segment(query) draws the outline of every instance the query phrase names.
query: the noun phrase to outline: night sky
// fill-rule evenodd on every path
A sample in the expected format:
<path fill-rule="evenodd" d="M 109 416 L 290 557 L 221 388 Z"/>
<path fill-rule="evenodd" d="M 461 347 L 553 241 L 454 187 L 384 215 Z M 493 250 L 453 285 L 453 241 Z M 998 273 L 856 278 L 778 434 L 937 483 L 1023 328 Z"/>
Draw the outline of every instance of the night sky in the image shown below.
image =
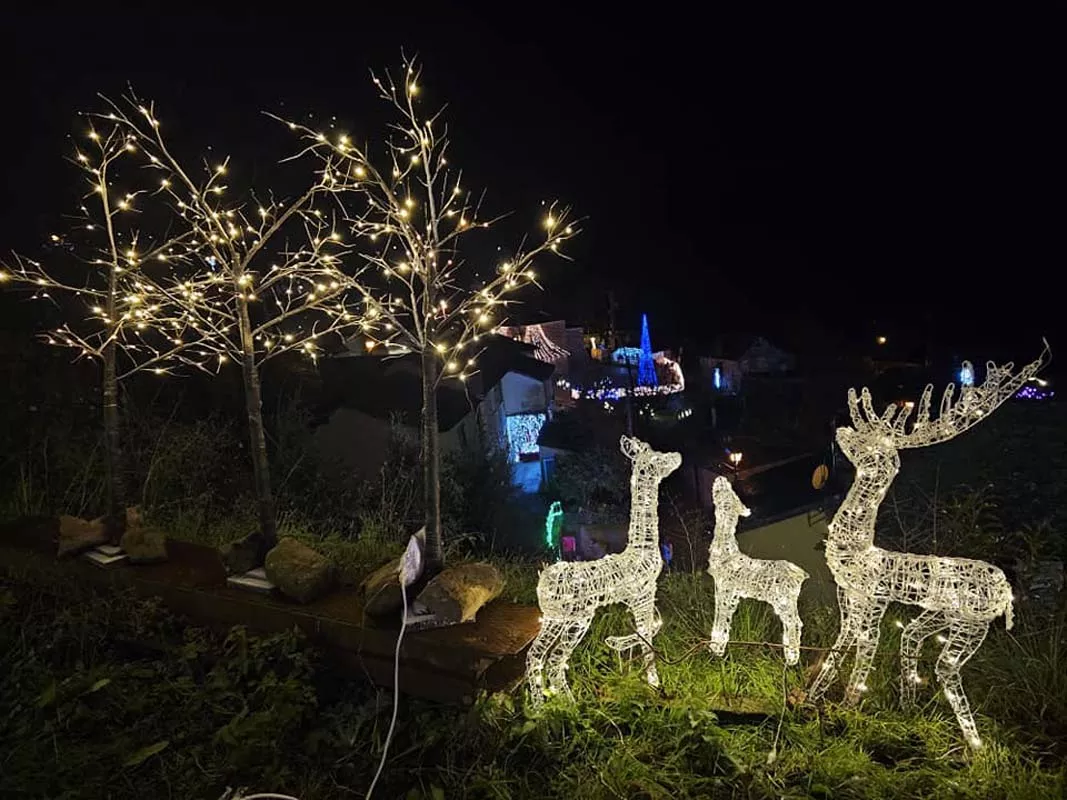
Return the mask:
<path fill-rule="evenodd" d="M 398 65 L 401 47 L 424 61 L 424 103 L 448 102 L 454 154 L 469 186 L 485 186 L 492 211 L 516 211 L 515 223 L 537 219 L 541 199 L 561 198 L 589 221 L 569 263 L 545 264 L 547 310 L 576 320 L 605 315 L 607 289 L 615 288 L 625 324 L 647 310 L 660 343 L 746 329 L 779 337 L 813 329 L 860 344 L 885 334 L 893 341 L 932 341 L 978 360 L 1001 354 L 1030 359 L 1046 334 L 1056 351 L 1063 294 L 1063 66 L 1051 18 L 882 19 L 718 20 L 679 8 L 639 3 L 640 14 L 579 15 L 563 6 L 529 6 L 508 12 L 370 15 L 360 3 L 338 6 L 337 16 L 224 12 L 203 16 L 69 13 L 10 17 L 0 58 L 7 120 L 0 248 L 30 253 L 77 201 L 77 172 L 61 160 L 72 151 L 67 135 L 81 131 L 75 112 L 95 108 L 95 93 L 119 94 L 130 81 L 142 96 L 153 98 L 172 138 L 232 155 L 233 175 L 262 179 L 291 140 L 259 111 L 331 120 L 358 139 L 380 139 L 382 106 L 372 92 L 368 69 Z"/>

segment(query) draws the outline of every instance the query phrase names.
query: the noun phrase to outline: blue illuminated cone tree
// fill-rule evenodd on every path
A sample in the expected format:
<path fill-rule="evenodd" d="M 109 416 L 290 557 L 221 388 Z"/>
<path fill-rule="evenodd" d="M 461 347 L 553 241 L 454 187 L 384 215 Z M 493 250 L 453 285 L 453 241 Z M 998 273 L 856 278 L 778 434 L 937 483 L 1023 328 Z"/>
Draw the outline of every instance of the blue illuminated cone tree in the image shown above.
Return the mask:
<path fill-rule="evenodd" d="M 652 354 L 648 324 L 647 314 L 642 314 L 642 323 L 640 347 L 641 352 L 639 360 L 638 375 L 638 386 L 658 386 L 658 381 Z"/>

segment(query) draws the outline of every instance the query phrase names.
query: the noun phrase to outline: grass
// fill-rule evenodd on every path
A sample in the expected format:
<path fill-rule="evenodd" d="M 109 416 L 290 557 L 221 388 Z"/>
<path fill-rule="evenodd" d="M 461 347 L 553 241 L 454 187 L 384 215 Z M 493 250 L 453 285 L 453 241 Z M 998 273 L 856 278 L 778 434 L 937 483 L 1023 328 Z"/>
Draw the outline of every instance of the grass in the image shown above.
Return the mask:
<path fill-rule="evenodd" d="M 916 712 L 901 712 L 896 701 L 897 628 L 888 622 L 868 695 L 860 709 L 794 707 L 785 698 L 805 685 L 804 667 L 787 668 L 775 648 L 733 645 L 721 661 L 694 647 L 709 628 L 713 608 L 710 578 L 674 573 L 661 581 L 660 605 L 666 625 L 656 640 L 664 691 L 651 691 L 640 673 L 602 644 L 605 635 L 629 630 L 629 621 L 619 608 L 602 613 L 574 657 L 570 672 L 577 702 L 550 701 L 541 717 L 528 716 L 522 692 L 479 698 L 470 709 L 447 708 L 405 697 L 379 797 L 760 798 L 873 798 L 902 797 L 1047 798 L 1064 796 L 1067 746 L 1067 625 L 1062 617 L 1035 620 L 1022 608 L 1012 636 L 998 626 L 964 672 L 986 747 L 975 754 L 965 747 L 948 705 L 927 685 Z M 302 799 L 362 796 L 376 765 L 390 712 L 390 696 L 359 682 L 340 680 L 309 646 L 294 635 L 260 638 L 236 629 L 224 635 L 184 625 L 151 602 L 12 577 L 0 584 L 0 797 L 219 797 L 228 786 L 287 792 Z M 752 642 L 777 641 L 778 622 L 759 605 L 745 603 L 738 612 L 733 638 Z M 837 624 L 827 609 L 808 609 L 804 642 L 829 643 Z M 529 563 L 510 562 L 512 577 L 535 574 Z M 923 665 L 930 674 L 932 650 Z"/>

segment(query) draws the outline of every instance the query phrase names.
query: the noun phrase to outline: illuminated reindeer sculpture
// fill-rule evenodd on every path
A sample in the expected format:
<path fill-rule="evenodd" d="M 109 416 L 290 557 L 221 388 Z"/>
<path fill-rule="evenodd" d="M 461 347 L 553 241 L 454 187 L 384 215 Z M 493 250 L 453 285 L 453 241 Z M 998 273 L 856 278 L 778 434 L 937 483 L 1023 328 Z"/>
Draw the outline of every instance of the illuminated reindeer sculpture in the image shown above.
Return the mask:
<path fill-rule="evenodd" d="M 623 552 L 587 562 L 558 562 L 545 568 L 539 576 L 537 593 L 542 616 L 542 627 L 527 656 L 527 679 L 534 708 L 542 704 L 546 690 L 543 673 L 547 672 L 547 691 L 571 695 L 566 676 L 568 658 L 587 632 L 598 608 L 619 602 L 627 606 L 633 617 L 637 634 L 607 638 L 608 645 L 620 651 L 642 646 L 647 680 L 653 687 L 660 684 L 650 643 L 662 624 L 655 607 L 657 580 L 662 568 L 658 526 L 658 488 L 660 481 L 680 466 L 681 454 L 655 452 L 644 442 L 623 436 L 620 449 L 633 461 L 631 481 L 631 512 L 627 546 Z"/>
<path fill-rule="evenodd" d="M 715 581 L 715 616 L 709 649 L 718 656 L 724 655 L 729 640 L 732 619 L 741 598 L 751 598 L 769 603 L 782 622 L 784 656 L 788 664 L 798 664 L 802 625 L 797 606 L 800 588 L 809 575 L 798 566 L 786 560 L 764 560 L 752 558 L 740 552 L 736 540 L 736 527 L 740 516 L 749 516 L 751 512 L 738 498 L 727 478 L 720 476 L 712 483 L 716 522 L 713 540 L 709 548 L 708 572 Z"/>
<path fill-rule="evenodd" d="M 886 551 L 873 545 L 878 508 L 900 467 L 899 450 L 944 442 L 971 428 L 1015 394 L 1044 364 L 1049 351 L 1047 344 L 1039 359 L 1013 375 L 1013 365 L 988 364 L 985 382 L 980 386 L 964 386 L 954 402 L 952 383 L 945 390 L 938 419 L 930 420 L 931 386 L 927 386 L 920 400 L 916 420 L 910 431 L 905 428 L 912 409 L 890 405 L 880 417 L 874 412 L 869 391 L 865 388 L 858 399 L 853 389 L 848 397 L 852 426 L 837 429 L 837 442 L 856 470 L 854 483 L 830 524 L 826 552 L 828 564 L 837 584 L 840 610 L 840 632 L 808 691 L 812 700 L 819 698 L 834 679 L 838 659 L 855 646 L 855 662 L 844 700 L 853 705 L 862 694 L 878 643 L 880 623 L 890 601 L 919 606 L 924 610 L 904 628 L 901 644 L 902 702 L 912 704 L 918 678 L 917 661 L 924 640 L 945 630 L 945 644 L 934 670 L 968 743 L 975 749 L 982 746 L 960 677 L 960 669 L 984 641 L 991 621 L 1004 614 L 1007 629 L 1012 627 L 1012 590 L 1002 570 L 982 561 Z"/>

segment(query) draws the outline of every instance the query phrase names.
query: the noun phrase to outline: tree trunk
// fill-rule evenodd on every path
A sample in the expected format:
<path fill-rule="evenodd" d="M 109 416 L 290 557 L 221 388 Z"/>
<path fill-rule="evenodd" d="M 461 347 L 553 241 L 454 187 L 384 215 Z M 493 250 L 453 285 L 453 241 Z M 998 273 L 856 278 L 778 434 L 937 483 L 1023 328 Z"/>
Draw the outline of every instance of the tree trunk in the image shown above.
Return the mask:
<path fill-rule="evenodd" d="M 435 574 L 443 568 L 444 560 L 441 525 L 440 478 L 440 449 L 436 395 L 436 387 L 439 370 L 436 353 L 429 347 L 422 352 L 422 369 L 423 397 L 421 443 L 424 485 L 424 499 L 426 538 L 425 560 L 427 574 Z"/>
<path fill-rule="evenodd" d="M 105 345 L 103 353 L 104 368 L 103 383 L 103 411 L 105 438 L 105 453 L 107 488 L 106 528 L 109 538 L 116 543 L 123 533 L 125 526 L 125 508 L 126 504 L 125 477 L 122 463 L 121 426 L 118 403 L 117 356 L 114 340 Z M 109 318 L 113 318 L 114 313 L 113 309 L 108 312 Z"/>
<path fill-rule="evenodd" d="M 271 486 L 263 421 L 259 374 L 255 362 L 255 353 L 247 302 L 238 298 L 242 361 L 242 370 L 252 459 L 260 529 L 267 550 L 277 544 L 277 532 L 274 503 Z"/>

